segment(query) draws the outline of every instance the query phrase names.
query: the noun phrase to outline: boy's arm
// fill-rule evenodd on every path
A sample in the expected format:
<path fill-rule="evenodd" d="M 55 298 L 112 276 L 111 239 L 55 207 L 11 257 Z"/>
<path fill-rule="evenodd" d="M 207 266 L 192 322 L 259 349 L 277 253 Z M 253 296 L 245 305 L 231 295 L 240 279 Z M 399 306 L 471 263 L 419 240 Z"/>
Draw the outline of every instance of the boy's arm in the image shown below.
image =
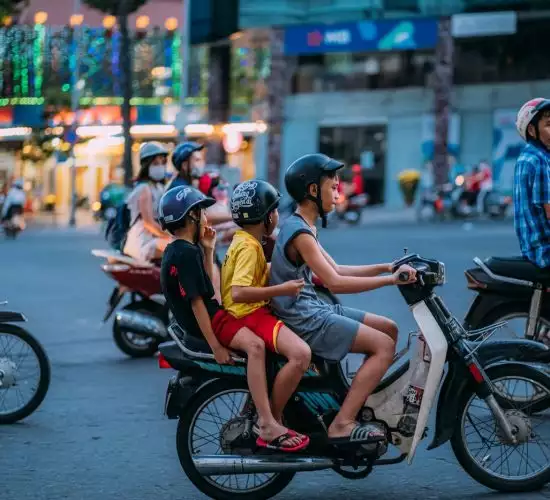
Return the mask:
<path fill-rule="evenodd" d="M 278 285 L 262 287 L 242 286 L 233 285 L 231 288 L 232 298 L 235 303 L 255 303 L 269 300 L 274 297 L 286 295 L 291 295 L 285 284 L 280 284 Z M 303 287 L 303 282 L 300 280 L 295 280 L 297 283 L 296 288 L 298 289 Z"/>
<path fill-rule="evenodd" d="M 201 297 L 197 297 L 191 300 L 191 306 L 198 325 L 200 329 L 211 349 L 217 362 L 221 364 L 233 364 L 233 360 L 231 356 L 231 352 L 223 346 L 220 343 L 214 334 L 209 315 L 203 300 Z"/>
<path fill-rule="evenodd" d="M 304 233 L 297 236 L 292 244 L 307 265 L 322 281 L 333 293 L 357 293 L 372 290 L 397 283 L 396 278 L 392 275 L 380 277 L 364 277 L 348 276 L 339 274 L 331 262 L 325 256 L 321 250 L 317 242 L 312 235 Z"/>
<path fill-rule="evenodd" d="M 391 273 L 392 269 L 392 263 L 387 263 L 371 265 L 356 266 L 340 265 L 337 264 L 324 248 L 320 247 L 322 253 L 325 258 L 337 273 L 341 276 L 370 277 L 378 276 L 385 273 Z"/>
<path fill-rule="evenodd" d="M 251 286 L 253 283 L 255 270 L 258 257 L 257 252 L 247 251 L 241 251 L 236 257 L 235 266 L 235 270 L 231 285 L 232 300 L 236 303 L 255 303 L 269 300 L 274 297 L 291 294 L 289 288 L 286 284 L 281 284 L 272 286 L 260 287 Z"/>

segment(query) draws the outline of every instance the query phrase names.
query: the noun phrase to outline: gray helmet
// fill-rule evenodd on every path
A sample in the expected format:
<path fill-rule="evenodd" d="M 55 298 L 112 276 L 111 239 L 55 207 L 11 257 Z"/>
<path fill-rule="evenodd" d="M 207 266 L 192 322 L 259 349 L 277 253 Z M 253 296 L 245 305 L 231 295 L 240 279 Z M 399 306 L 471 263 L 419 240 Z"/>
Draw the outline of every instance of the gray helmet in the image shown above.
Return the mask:
<path fill-rule="evenodd" d="M 154 141 L 156 142 L 147 142 L 142 144 L 140 148 L 140 163 L 149 158 L 152 158 L 156 156 L 168 156 L 169 152 L 161 143 Z"/>

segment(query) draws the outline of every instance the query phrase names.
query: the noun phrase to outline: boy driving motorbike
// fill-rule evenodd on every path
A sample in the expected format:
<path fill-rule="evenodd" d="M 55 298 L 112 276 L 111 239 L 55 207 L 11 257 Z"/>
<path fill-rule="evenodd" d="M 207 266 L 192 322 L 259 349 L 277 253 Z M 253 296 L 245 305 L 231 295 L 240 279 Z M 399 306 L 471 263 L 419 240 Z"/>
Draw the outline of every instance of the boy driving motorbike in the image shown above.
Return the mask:
<path fill-rule="evenodd" d="M 325 228 L 327 213 L 332 210 L 338 198 L 338 182 L 337 171 L 343 168 L 343 164 L 322 154 L 309 154 L 295 161 L 285 172 L 285 184 L 290 196 L 299 204 L 295 213 L 286 220 L 278 235 L 271 265 L 270 285 L 274 286 L 292 279 L 303 279 L 306 285 L 297 298 L 281 296 L 272 298 L 272 307 L 279 318 L 308 343 L 314 353 L 329 360 L 339 361 L 351 352 L 369 355 L 357 373 L 339 412 L 328 429 L 329 441 L 336 445 L 376 442 L 385 439 L 385 431 L 374 423 L 362 425 L 356 422 L 356 417 L 368 397 L 376 387 L 393 361 L 398 327 L 389 319 L 338 305 L 328 305 L 317 298 L 312 281 L 312 272 L 316 274 L 330 290 L 336 293 L 358 293 L 396 284 L 406 284 L 398 279 L 400 273 L 407 272 L 409 276 L 407 283 L 415 281 L 415 269 L 404 266 L 392 275 L 380 276 L 392 272 L 392 263 L 366 266 L 339 266 L 322 247 L 317 238 L 316 222 L 321 219 Z"/>
<path fill-rule="evenodd" d="M 257 445 L 270 448 L 275 446 L 282 451 L 297 451 L 307 446 L 306 440 L 298 439 L 299 445 L 282 446 L 290 440 L 295 440 L 297 434 L 281 425 L 272 415 L 267 390 L 264 343 L 240 321 L 222 309 L 219 300 L 219 290 L 215 290 L 212 284 L 213 268 L 213 257 L 216 233 L 208 224 L 204 210 L 216 202 L 194 188 L 182 186 L 167 191 L 160 200 L 159 219 L 162 227 L 174 236 L 175 240 L 168 245 L 163 256 L 161 271 L 162 288 L 169 307 L 179 324 L 186 329 L 188 334 L 205 338 L 211 348 L 217 362 L 221 364 L 233 364 L 231 353 L 228 348 L 243 351 L 248 355 L 247 378 L 250 392 L 258 413 L 259 433 Z"/>
<path fill-rule="evenodd" d="M 291 279 L 275 286 L 267 286 L 269 270 L 261 241 L 272 234 L 278 223 L 278 205 L 281 197 L 276 189 L 267 182 L 259 180 L 252 180 L 238 184 L 232 195 L 230 205 L 233 219 L 241 228 L 235 235 L 226 255 L 222 270 L 222 295 L 224 308 L 264 341 L 267 348 L 286 357 L 288 361 L 277 374 L 274 381 L 271 400 L 273 416 L 278 422 L 282 423 L 284 408 L 310 365 L 311 351 L 308 345 L 273 315 L 268 307 L 269 300 L 276 296 L 285 295 L 293 298 L 299 294 L 304 284 L 303 280 Z M 281 448 L 307 445 L 309 438 L 301 435 L 280 443 Z"/>

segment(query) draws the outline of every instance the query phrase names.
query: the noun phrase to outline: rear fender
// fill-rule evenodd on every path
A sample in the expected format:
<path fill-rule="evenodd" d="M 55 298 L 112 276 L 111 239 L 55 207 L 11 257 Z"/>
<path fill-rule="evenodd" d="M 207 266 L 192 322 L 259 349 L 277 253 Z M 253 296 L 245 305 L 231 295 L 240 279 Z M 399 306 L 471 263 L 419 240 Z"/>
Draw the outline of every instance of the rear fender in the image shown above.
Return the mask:
<path fill-rule="evenodd" d="M 482 293 L 477 295 L 471 305 L 465 317 L 464 323 L 465 329 L 478 329 L 489 325 L 494 312 L 499 309 L 511 311 L 517 311 L 523 308 L 527 311 L 529 311 L 530 295 L 526 293 L 525 297 L 515 294 L 509 296 L 505 295 L 501 295 L 494 293 Z"/>
<path fill-rule="evenodd" d="M 26 317 L 22 314 L 18 312 L 6 311 L 0 311 L 0 323 L 6 323 L 25 322 L 27 321 Z"/>
<path fill-rule="evenodd" d="M 180 417 L 184 411 L 194 400 L 203 388 L 217 380 L 216 378 L 206 380 L 184 375 L 181 371 L 178 375 L 171 378 L 168 385 L 165 402 L 165 415 L 170 419 L 176 419 Z"/>
<path fill-rule="evenodd" d="M 477 352 L 483 366 L 490 365 L 499 362 L 512 360 L 513 361 L 529 363 L 550 363 L 550 348 L 539 342 L 523 339 L 515 340 L 487 341 L 480 346 Z"/>

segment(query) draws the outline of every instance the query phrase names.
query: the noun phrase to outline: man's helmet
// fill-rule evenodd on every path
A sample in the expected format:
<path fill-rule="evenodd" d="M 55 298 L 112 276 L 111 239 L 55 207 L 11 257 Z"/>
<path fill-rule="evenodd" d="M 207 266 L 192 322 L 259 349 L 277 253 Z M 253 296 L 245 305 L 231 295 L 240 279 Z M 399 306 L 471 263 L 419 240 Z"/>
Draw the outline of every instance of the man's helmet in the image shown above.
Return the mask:
<path fill-rule="evenodd" d="M 197 189 L 187 186 L 180 186 L 171 189 L 164 193 L 159 204 L 159 223 L 163 229 L 172 232 L 182 227 L 186 217 L 191 217 L 193 221 L 197 224 L 197 231 L 194 239 L 198 242 L 198 237 L 200 233 L 200 220 L 190 216 L 190 211 L 197 209 L 202 209 L 210 207 L 216 203 L 214 199 L 207 197 Z"/>
<path fill-rule="evenodd" d="M 173 152 L 172 157 L 172 163 L 175 169 L 179 172 L 181 172 L 182 164 L 189 159 L 194 152 L 202 150 L 204 147 L 204 145 L 194 142 L 184 142 L 177 145 Z"/>
<path fill-rule="evenodd" d="M 278 207 L 281 195 L 270 183 L 260 180 L 255 179 L 238 184 L 233 191 L 230 202 L 230 208 L 233 220 L 239 225 L 252 224 L 263 222 L 267 223 L 267 218 L 270 213 Z"/>
<path fill-rule="evenodd" d="M 23 189 L 24 187 L 24 179 L 20 178 L 18 178 L 14 180 L 12 184 L 13 186 L 19 188 L 19 189 Z"/>
<path fill-rule="evenodd" d="M 153 158 L 157 156 L 168 156 L 169 152 L 161 143 L 152 141 L 154 142 L 146 142 L 141 145 L 140 150 L 140 163 L 143 163 L 147 159 Z"/>
<path fill-rule="evenodd" d="M 546 109 L 550 109 L 550 100 L 543 98 L 535 98 L 525 103 L 519 110 L 516 121 L 516 127 L 521 137 L 526 141 L 528 140 L 528 135 L 527 130 L 529 125 L 532 124 L 541 112 Z"/>
<path fill-rule="evenodd" d="M 285 185 L 288 192 L 293 199 L 298 203 L 306 199 L 310 199 L 316 203 L 324 227 L 326 227 L 326 215 L 322 206 L 320 185 L 323 177 L 333 173 L 344 167 L 344 164 L 323 154 L 316 153 L 303 156 L 292 163 L 285 172 Z M 317 184 L 318 188 L 316 197 L 309 195 L 309 187 L 313 184 Z"/>

